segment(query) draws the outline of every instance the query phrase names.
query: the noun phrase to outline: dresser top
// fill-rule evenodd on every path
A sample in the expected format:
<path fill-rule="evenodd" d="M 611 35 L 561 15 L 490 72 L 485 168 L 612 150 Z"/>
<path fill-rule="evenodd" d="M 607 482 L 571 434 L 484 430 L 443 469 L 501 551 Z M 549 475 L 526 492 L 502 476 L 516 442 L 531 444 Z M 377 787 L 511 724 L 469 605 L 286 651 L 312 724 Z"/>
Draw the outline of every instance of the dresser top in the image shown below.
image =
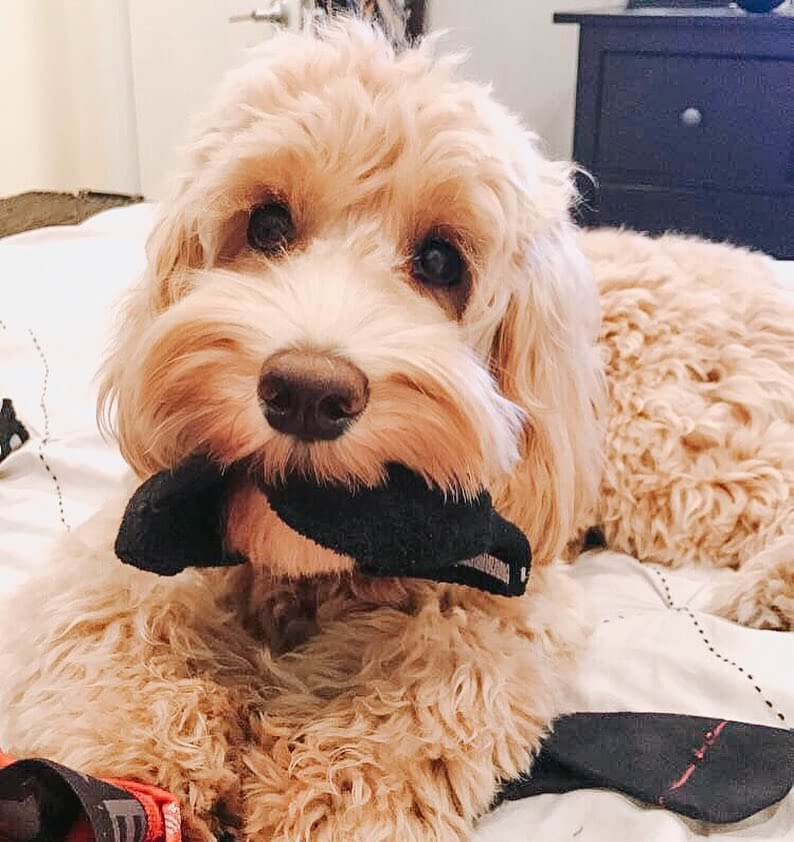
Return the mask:
<path fill-rule="evenodd" d="M 766 14 L 750 14 L 741 9 L 728 7 L 716 8 L 658 8 L 648 7 L 629 9 L 618 7 L 595 9 L 591 11 L 559 12 L 555 13 L 553 19 L 555 23 L 575 23 L 583 25 L 636 26 L 658 25 L 732 29 L 736 27 L 758 27 L 778 30 L 782 27 L 794 29 L 794 11 L 790 4 L 785 4 L 774 11 Z"/>

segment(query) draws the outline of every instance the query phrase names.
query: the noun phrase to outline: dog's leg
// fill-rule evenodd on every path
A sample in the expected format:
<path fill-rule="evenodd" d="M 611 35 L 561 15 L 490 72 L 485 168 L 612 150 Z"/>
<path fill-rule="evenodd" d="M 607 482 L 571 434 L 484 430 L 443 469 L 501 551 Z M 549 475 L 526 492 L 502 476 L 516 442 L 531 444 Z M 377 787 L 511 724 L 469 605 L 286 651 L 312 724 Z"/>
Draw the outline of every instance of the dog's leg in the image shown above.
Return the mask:
<path fill-rule="evenodd" d="M 780 630 L 794 630 L 794 534 L 786 534 L 777 538 L 764 550 L 749 560 L 723 585 L 716 592 L 710 607 L 713 612 L 749 627 Z"/>
<path fill-rule="evenodd" d="M 240 711 L 250 698 L 249 682 L 256 669 L 234 614 L 220 605 L 203 579 L 192 573 L 169 581 L 123 567 L 110 554 L 93 553 L 77 539 L 69 539 L 53 575 L 22 590 L 8 610 L 0 611 L 0 744 L 15 756 L 45 756 L 88 774 L 135 779 L 164 787 L 181 799 L 187 840 L 211 840 L 224 826 L 223 812 L 236 813 L 240 784 L 234 760 L 245 738 Z"/>
<path fill-rule="evenodd" d="M 501 781 L 525 771 L 549 722 L 565 708 L 567 687 L 583 632 L 582 613 L 576 609 L 572 584 L 560 570 L 552 569 L 533 572 L 533 591 L 522 599 L 495 598 L 469 589 L 412 583 L 402 605 L 383 606 L 383 599 L 362 600 L 360 594 L 324 599 L 323 605 L 335 605 L 333 618 L 321 618 L 319 634 L 301 649 L 280 659 L 280 666 L 302 682 L 302 690 L 281 694 L 252 723 L 252 748 L 244 761 L 251 772 L 244 784 L 246 835 L 253 840 L 336 842 L 347 839 L 374 842 L 444 842 L 468 838 L 475 819 L 489 808 Z"/>

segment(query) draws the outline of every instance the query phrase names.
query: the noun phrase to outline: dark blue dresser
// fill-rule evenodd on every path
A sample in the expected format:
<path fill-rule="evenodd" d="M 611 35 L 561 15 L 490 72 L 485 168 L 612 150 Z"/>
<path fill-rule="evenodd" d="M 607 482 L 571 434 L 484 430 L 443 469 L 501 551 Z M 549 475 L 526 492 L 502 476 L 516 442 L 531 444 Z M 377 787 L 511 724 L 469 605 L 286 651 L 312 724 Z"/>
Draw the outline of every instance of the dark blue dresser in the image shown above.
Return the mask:
<path fill-rule="evenodd" d="M 794 259 L 794 14 L 786 7 L 776 13 L 754 16 L 731 8 L 603 10 L 589 13 L 556 13 L 555 23 L 578 23 L 580 31 L 574 158 L 594 176 L 596 183 L 580 180 L 585 199 L 580 218 L 585 225 L 620 225 L 651 232 L 675 230 L 756 247 L 781 258 Z"/>

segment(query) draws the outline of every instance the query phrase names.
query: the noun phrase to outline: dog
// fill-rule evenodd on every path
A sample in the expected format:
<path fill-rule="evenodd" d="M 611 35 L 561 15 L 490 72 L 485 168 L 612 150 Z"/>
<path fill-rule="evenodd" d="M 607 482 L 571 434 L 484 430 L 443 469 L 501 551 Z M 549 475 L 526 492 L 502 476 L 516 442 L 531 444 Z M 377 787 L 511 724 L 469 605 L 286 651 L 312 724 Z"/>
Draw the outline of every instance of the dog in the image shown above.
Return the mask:
<path fill-rule="evenodd" d="M 657 359 L 637 351 L 667 292 L 660 285 L 653 310 L 635 293 L 631 309 L 620 305 L 621 291 L 666 243 L 580 234 L 570 219 L 573 167 L 547 161 L 532 136 L 479 85 L 458 79 L 455 59 L 435 57 L 432 39 L 399 54 L 372 27 L 346 20 L 312 35 L 278 35 L 248 65 L 230 74 L 211 109 L 198 122 L 184 167 L 149 239 L 146 276 L 132 292 L 102 376 L 101 406 L 137 479 L 89 523 L 63 541 L 48 577 L 31 585 L 3 618 L 6 684 L 0 689 L 0 732 L 12 753 L 47 756 L 86 773 L 142 779 L 172 791 L 183 803 L 185 838 L 205 842 L 226 831 L 250 840 L 464 840 L 502 782 L 526 770 L 552 720 L 566 709 L 589 622 L 573 584 L 555 560 L 583 524 L 601 522 L 608 539 L 669 562 L 694 559 L 701 548 L 678 556 L 690 528 L 671 492 L 662 537 L 652 508 L 624 514 L 654 466 L 629 481 L 615 456 L 632 469 L 630 435 L 609 407 L 632 413 L 630 370 L 634 357 L 651 369 Z M 348 559 L 299 536 L 276 517 L 253 481 L 240 478 L 229 502 L 227 540 L 249 563 L 162 579 L 119 564 L 112 551 L 121 509 L 137 482 L 201 450 L 225 466 L 252 459 L 263 477 L 274 480 L 294 472 L 321 481 L 370 485 L 396 460 L 452 494 L 489 488 L 499 511 L 526 531 L 535 561 L 526 596 L 509 599 L 454 585 L 360 577 Z M 606 391 L 597 278 L 606 304 L 607 374 L 617 378 Z M 689 270 L 683 257 L 659 270 L 675 286 Z M 708 452 L 701 427 L 693 423 L 687 453 Z M 672 251 L 713 247 L 673 240 Z M 654 431 L 641 432 L 652 452 Z"/>

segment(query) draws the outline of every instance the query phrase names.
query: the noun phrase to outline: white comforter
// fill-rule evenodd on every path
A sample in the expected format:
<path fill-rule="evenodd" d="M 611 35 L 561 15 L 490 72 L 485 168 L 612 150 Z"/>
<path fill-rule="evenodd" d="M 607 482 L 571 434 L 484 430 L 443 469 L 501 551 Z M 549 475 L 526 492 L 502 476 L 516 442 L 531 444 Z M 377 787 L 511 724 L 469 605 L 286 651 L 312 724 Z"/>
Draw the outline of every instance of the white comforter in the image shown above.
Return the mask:
<path fill-rule="evenodd" d="M 46 229 L 0 240 L 0 397 L 10 396 L 33 438 L 0 466 L 0 595 L 13 593 L 24 578 L 43 563 L 53 539 L 94 513 L 125 470 L 117 452 L 101 440 L 94 421 L 95 384 L 91 381 L 112 326 L 118 294 L 142 271 L 143 241 L 151 220 L 151 206 L 141 205 L 106 212 L 77 227 Z M 794 634 L 747 630 L 698 610 L 706 603 L 714 579 L 699 571 L 665 571 L 610 552 L 582 558 L 569 572 L 586 585 L 596 624 L 579 685 L 577 708 L 583 711 L 661 711 L 730 718 L 775 726 L 794 726 Z M 720 840 L 794 840 L 794 792 L 776 806 L 739 824 L 719 827 L 692 822 L 662 810 L 646 808 L 618 794 L 600 791 L 541 796 L 502 806 L 480 823 L 477 842 L 553 842 L 574 839 L 578 842 L 667 842 L 717 835 Z M 780 267 L 794 286 L 794 266 Z"/>

